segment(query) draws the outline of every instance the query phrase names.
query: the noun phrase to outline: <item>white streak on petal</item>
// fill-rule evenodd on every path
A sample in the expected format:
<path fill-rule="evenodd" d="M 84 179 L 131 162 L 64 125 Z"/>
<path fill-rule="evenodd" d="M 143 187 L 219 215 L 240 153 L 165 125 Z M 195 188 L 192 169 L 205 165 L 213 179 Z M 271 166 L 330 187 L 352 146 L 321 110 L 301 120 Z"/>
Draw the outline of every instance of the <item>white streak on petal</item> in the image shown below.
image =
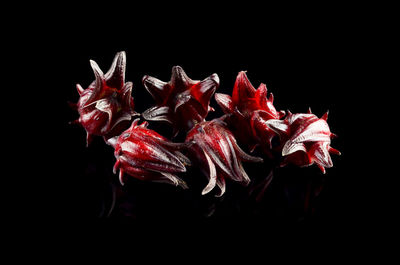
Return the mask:
<path fill-rule="evenodd" d="M 330 132 L 329 127 L 325 120 L 320 119 L 308 125 L 303 132 L 302 132 L 296 137 L 292 139 L 292 141 L 297 142 L 316 141 L 314 142 L 321 141 L 325 141 L 330 143 Z"/>
<path fill-rule="evenodd" d="M 329 154 L 329 143 L 325 142 L 321 143 L 316 143 L 314 147 L 315 149 L 314 153 L 311 155 L 313 156 L 312 159 L 317 163 L 323 166 L 324 167 L 329 168 L 333 166 L 333 164 L 331 158 Z"/>
<path fill-rule="evenodd" d="M 111 130 L 117 125 L 121 122 L 125 120 L 130 121 L 132 117 L 133 116 L 129 113 L 125 112 L 123 112 L 121 116 L 113 122 L 113 124 L 110 129 Z"/>
<path fill-rule="evenodd" d="M 96 102 L 96 108 L 101 111 L 107 113 L 109 118 L 108 119 L 107 124 L 102 130 L 102 132 L 106 132 L 110 128 L 111 122 L 113 118 L 113 115 L 110 101 L 107 99 L 101 99 Z"/>
<path fill-rule="evenodd" d="M 166 121 L 170 123 L 172 123 L 172 122 L 168 117 L 169 109 L 170 108 L 166 106 L 162 107 L 155 106 L 155 107 L 150 108 L 144 112 L 142 114 L 143 118 L 147 119 L 145 120 L 156 121 Z"/>
<path fill-rule="evenodd" d="M 205 188 L 203 189 L 202 194 L 203 195 L 207 194 L 209 192 L 215 187 L 216 183 L 217 176 L 216 173 L 216 169 L 214 164 L 210 158 L 205 151 L 203 151 L 207 161 L 207 163 L 209 167 L 209 178 L 210 176 L 209 182 Z"/>
<path fill-rule="evenodd" d="M 188 187 L 185 181 L 182 180 L 175 175 L 165 172 L 159 172 L 165 177 L 166 177 L 168 183 L 172 184 L 176 186 L 180 186 L 185 189 L 189 188 Z"/>
<path fill-rule="evenodd" d="M 249 184 L 251 180 L 250 179 L 246 172 L 245 171 L 242 164 L 240 163 L 239 162 L 239 167 L 241 174 L 243 178 L 242 181 L 243 182 L 247 185 Z"/>
<path fill-rule="evenodd" d="M 88 104 L 92 102 L 91 101 L 95 99 L 101 91 L 103 84 L 104 79 L 104 75 L 102 71 L 96 62 L 92 60 L 90 60 L 90 64 L 92 68 L 95 75 L 95 80 L 90 86 L 94 85 L 93 86 L 93 92 L 87 102 Z"/>
<path fill-rule="evenodd" d="M 191 162 L 189 158 L 188 158 L 180 152 L 178 151 L 177 151 L 173 153 L 177 156 L 175 157 L 178 157 L 181 162 L 184 163 L 185 167 L 186 165 L 189 166 L 191 165 Z"/>
<path fill-rule="evenodd" d="M 231 155 L 232 153 L 231 161 L 233 165 L 230 165 L 234 168 L 233 169 L 230 175 L 231 176 L 233 180 L 241 182 L 245 176 L 243 176 L 242 172 L 239 166 L 238 158 L 237 157 L 234 149 L 230 139 L 227 136 L 227 141 L 230 149 Z"/>
<path fill-rule="evenodd" d="M 160 80 L 156 78 L 147 75 L 145 76 L 144 76 L 142 80 L 143 84 L 148 92 L 151 94 L 154 99 L 157 99 L 162 93 L 164 89 L 164 87 L 167 83 Z"/>
<path fill-rule="evenodd" d="M 275 132 L 279 134 L 280 133 L 287 133 L 289 129 L 289 126 L 282 120 L 275 119 L 271 119 L 265 122 L 265 124 L 271 129 Z"/>
<path fill-rule="evenodd" d="M 317 117 L 313 114 L 309 114 L 300 113 L 296 114 L 288 115 L 288 123 L 291 124 L 296 121 L 296 120 L 300 118 L 301 119 L 308 119 L 312 117 Z"/>
<path fill-rule="evenodd" d="M 284 146 L 282 152 L 282 156 L 286 156 L 293 153 L 298 151 L 302 151 L 307 152 L 305 145 L 302 143 L 295 143 L 291 141 L 288 141 Z"/>
<path fill-rule="evenodd" d="M 216 197 L 220 197 L 224 194 L 226 190 L 226 186 L 225 179 L 222 177 L 217 179 L 217 184 L 220 189 L 220 193 L 216 195 Z"/>
<path fill-rule="evenodd" d="M 221 161 L 219 157 L 211 147 L 206 143 L 204 141 L 200 136 L 196 135 L 195 135 L 194 139 L 195 141 L 199 146 L 202 149 L 209 155 L 212 160 L 225 174 L 230 175 L 232 174 L 230 169 Z M 228 160 L 231 157 L 227 157 Z"/>
<path fill-rule="evenodd" d="M 232 100 L 230 96 L 225 94 L 220 93 L 216 93 L 214 97 L 218 104 L 222 109 L 224 113 L 229 113 L 231 112 L 233 108 L 232 105 Z"/>
<path fill-rule="evenodd" d="M 124 84 L 124 77 L 126 65 L 126 53 L 123 51 L 117 53 L 113 60 L 113 62 L 109 70 L 108 71 L 105 75 L 105 79 L 107 79 L 107 80 L 113 77 L 115 75 L 119 76 L 118 75 L 122 77 L 122 81 Z M 118 72 L 116 74 L 115 72 L 118 68 Z"/>

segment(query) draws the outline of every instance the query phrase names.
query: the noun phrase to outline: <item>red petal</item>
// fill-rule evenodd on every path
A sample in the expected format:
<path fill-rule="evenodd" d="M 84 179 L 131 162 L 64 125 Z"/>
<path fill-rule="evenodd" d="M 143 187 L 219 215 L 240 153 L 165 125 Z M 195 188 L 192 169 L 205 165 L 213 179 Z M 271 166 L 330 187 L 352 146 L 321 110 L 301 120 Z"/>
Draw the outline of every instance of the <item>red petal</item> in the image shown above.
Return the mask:
<path fill-rule="evenodd" d="M 174 66 L 172 69 L 172 74 L 170 82 L 171 88 L 172 86 L 177 93 L 184 91 L 190 86 L 191 86 L 198 82 L 196 82 L 189 78 L 183 69 L 179 66 Z"/>
<path fill-rule="evenodd" d="M 312 145 L 309 152 L 310 160 L 318 165 L 323 167 L 328 168 L 332 167 L 333 165 L 331 158 L 329 154 L 329 143 L 325 142 L 317 142 Z"/>
<path fill-rule="evenodd" d="M 155 100 L 157 104 L 165 104 L 169 97 L 170 92 L 171 88 L 169 84 L 158 79 L 147 75 L 145 75 L 142 80 L 143 85 L 152 96 Z"/>
<path fill-rule="evenodd" d="M 114 88 L 118 90 L 122 88 L 124 86 L 125 82 L 126 57 L 126 55 L 124 51 L 122 51 L 117 53 L 109 70 L 108 71 L 105 75 L 105 80 L 108 87 Z"/>
<path fill-rule="evenodd" d="M 263 106 L 266 106 L 267 102 L 267 88 L 265 84 L 261 83 L 256 92 L 255 97 L 258 104 L 260 108 L 263 108 Z"/>
<path fill-rule="evenodd" d="M 191 90 L 191 93 L 194 98 L 199 102 L 200 102 L 203 107 L 203 109 L 207 112 L 210 101 L 210 100 L 215 91 L 219 86 L 219 78 L 217 74 L 214 74 L 193 86 Z"/>
<path fill-rule="evenodd" d="M 256 91 L 248 79 L 245 71 L 241 71 L 238 75 L 233 89 L 232 98 L 234 105 L 237 105 L 243 102 L 250 98 L 254 98 Z"/>
<path fill-rule="evenodd" d="M 215 95 L 215 99 L 219 106 L 220 106 L 224 113 L 229 114 L 227 113 L 232 113 L 234 109 L 232 100 L 230 96 L 225 94 L 220 93 L 216 93 Z"/>
<path fill-rule="evenodd" d="M 203 152 L 206 158 L 208 166 L 209 166 L 209 173 L 208 178 L 209 176 L 209 181 L 207 185 L 202 191 L 202 195 L 209 193 L 215 186 L 217 181 L 217 176 L 216 169 L 214 164 L 210 158 L 204 150 L 203 151 Z"/>
<path fill-rule="evenodd" d="M 85 107 L 92 103 L 100 97 L 102 91 L 103 91 L 105 83 L 105 78 L 103 73 L 95 61 L 91 60 L 90 59 L 90 63 L 92 68 L 95 75 L 95 80 L 89 87 L 89 88 L 92 92 L 91 94 L 85 103 L 84 106 Z"/>

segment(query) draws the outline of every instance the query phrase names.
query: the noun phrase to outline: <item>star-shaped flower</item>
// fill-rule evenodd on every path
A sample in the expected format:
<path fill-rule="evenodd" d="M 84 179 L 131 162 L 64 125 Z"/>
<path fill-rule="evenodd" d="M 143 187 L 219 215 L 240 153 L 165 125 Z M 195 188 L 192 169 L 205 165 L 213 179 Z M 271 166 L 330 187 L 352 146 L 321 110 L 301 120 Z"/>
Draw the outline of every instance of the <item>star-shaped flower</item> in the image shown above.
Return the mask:
<path fill-rule="evenodd" d="M 138 115 L 134 110 L 134 103 L 131 95 L 132 87 L 132 82 L 125 83 L 126 56 L 124 51 L 117 53 L 111 67 L 105 75 L 94 60 L 89 60 L 95 75 L 95 79 L 85 91 L 79 84 L 76 85 L 80 98 L 76 104 L 72 104 L 78 111 L 80 115 L 79 119 L 74 122 L 83 125 L 87 133 L 87 146 L 90 142 L 93 134 L 107 138 L 117 135 L 124 130 L 133 116 Z"/>
<path fill-rule="evenodd" d="M 256 146 L 260 146 L 265 153 L 270 156 L 272 147 L 272 138 L 276 135 L 269 127 L 265 125 L 265 121 L 272 119 L 279 119 L 286 115 L 284 111 L 277 112 L 273 104 L 274 98 L 272 92 L 267 98 L 267 88 L 265 84 L 260 84 L 257 90 L 256 90 L 248 79 L 245 71 L 241 71 L 238 75 L 232 93 L 232 97 L 226 94 L 216 93 L 215 98 L 217 102 L 224 112 L 224 113 L 229 114 L 226 121 L 232 129 L 235 135 L 241 143 L 247 144 L 252 151 Z"/>
<path fill-rule="evenodd" d="M 207 78 L 201 81 L 193 80 L 189 78 L 180 66 L 173 66 L 171 80 L 168 82 L 164 82 L 156 78 L 147 75 L 143 77 L 143 84 L 148 91 L 152 95 L 157 105 L 145 111 L 142 115 L 146 120 L 155 121 L 166 121 L 173 126 L 175 136 L 181 130 L 187 132 L 196 124 L 203 121 L 207 115 L 209 110 L 213 110 L 209 105 L 212 96 L 219 85 L 219 78 L 217 74 L 213 74 Z"/>
<path fill-rule="evenodd" d="M 285 120 L 276 120 L 272 119 L 267 121 L 266 124 L 280 136 L 281 140 L 284 144 L 282 150 L 282 155 L 285 159 L 282 164 L 282 166 L 291 163 L 300 166 L 309 166 L 315 163 L 324 174 L 325 172 L 325 168 L 329 168 L 333 166 L 330 153 L 340 155 L 340 152 L 330 146 L 331 142 L 331 138 L 335 137 L 336 135 L 330 132 L 330 129 L 327 123 L 328 113 L 327 111 L 320 119 L 310 111 L 306 113 L 293 114 L 289 112 Z"/>

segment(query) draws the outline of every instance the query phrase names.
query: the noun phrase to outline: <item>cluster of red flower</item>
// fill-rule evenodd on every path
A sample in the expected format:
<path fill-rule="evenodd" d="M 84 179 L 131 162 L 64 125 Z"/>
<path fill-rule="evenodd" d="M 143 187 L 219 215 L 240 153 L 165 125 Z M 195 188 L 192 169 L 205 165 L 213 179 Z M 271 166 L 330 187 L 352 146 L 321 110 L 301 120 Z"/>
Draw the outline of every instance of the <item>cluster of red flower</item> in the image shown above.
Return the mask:
<path fill-rule="evenodd" d="M 122 184 L 126 175 L 140 179 L 170 183 L 187 188 L 187 184 L 178 176 L 186 171 L 186 166 L 197 165 L 210 180 L 201 194 L 209 193 L 216 185 L 220 191 L 216 196 L 221 196 L 225 191 L 225 180 L 230 179 L 247 185 L 251 180 L 242 166 L 242 162 L 262 162 L 263 158 L 251 156 L 240 148 L 237 141 L 251 151 L 258 147 L 264 155 L 264 159 L 282 158 L 282 165 L 290 163 L 300 166 L 308 166 L 315 163 L 325 174 L 325 168 L 333 167 L 330 154 L 341 154 L 338 150 L 330 147 L 331 138 L 335 136 L 330 130 L 327 121 L 328 113 L 319 118 L 310 112 L 294 114 L 276 110 L 273 104 L 274 99 L 271 92 L 268 98 L 266 84 L 261 84 L 256 90 L 252 85 L 243 71 L 238 74 L 233 90 L 232 96 L 216 93 L 214 98 L 226 115 L 210 121 L 205 120 L 208 112 L 214 110 L 210 105 L 210 101 L 219 85 L 219 75 L 214 74 L 201 81 L 196 81 L 189 78 L 180 66 L 173 67 L 171 81 L 165 82 L 147 75 L 143 77 L 142 83 L 157 103 L 140 115 L 134 111 L 134 102 L 131 95 L 132 83 L 125 80 L 126 57 L 125 52 L 118 52 L 109 71 L 105 75 L 94 61 L 90 61 L 96 79 L 84 90 L 78 83 L 77 88 L 80 98 L 75 106 L 81 116 L 74 122 L 80 124 L 87 131 L 87 145 L 93 135 L 102 136 L 106 142 L 114 148 L 116 160 L 114 172 L 118 170 Z M 174 135 L 182 132 L 186 134 L 186 141 L 179 143 L 175 142 L 148 128 L 148 121 L 163 121 L 169 123 L 174 130 Z M 139 125 L 139 119 L 134 116 L 141 116 L 145 121 Z M 277 139 L 277 143 L 273 144 L 273 139 Z"/>

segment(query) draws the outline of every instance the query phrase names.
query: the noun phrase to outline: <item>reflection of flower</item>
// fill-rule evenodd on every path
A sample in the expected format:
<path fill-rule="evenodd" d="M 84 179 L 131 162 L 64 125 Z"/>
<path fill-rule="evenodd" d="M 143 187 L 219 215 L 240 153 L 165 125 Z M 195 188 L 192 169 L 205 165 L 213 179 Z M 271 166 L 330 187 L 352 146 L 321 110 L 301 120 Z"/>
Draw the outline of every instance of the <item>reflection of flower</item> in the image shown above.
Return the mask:
<path fill-rule="evenodd" d="M 114 154 L 117 160 L 114 166 L 114 174 L 119 168 L 119 175 L 121 183 L 124 183 L 124 173 L 136 178 L 146 180 L 169 183 L 175 185 L 179 185 L 185 188 L 187 187 L 185 182 L 179 178 L 176 174 L 186 171 L 185 165 L 190 164 L 190 160 L 178 151 L 185 144 L 172 143 L 165 138 L 154 131 L 147 128 L 148 123 L 144 122 L 138 126 L 139 119 L 136 119 L 128 130 L 125 131 L 118 137 L 109 138 L 108 143 L 113 146 L 115 150 Z"/>
<path fill-rule="evenodd" d="M 143 84 L 156 101 L 156 106 L 149 109 L 142 114 L 146 120 L 155 121 L 165 121 L 171 124 L 174 128 L 174 132 L 177 133 L 181 130 L 188 131 L 196 124 L 203 121 L 207 114 L 212 109 L 209 105 L 210 99 L 219 85 L 219 79 L 217 74 L 212 75 L 202 81 L 197 81 L 191 80 L 180 66 L 173 66 L 171 80 L 167 83 L 147 75 L 143 77 Z"/>
<path fill-rule="evenodd" d="M 242 183 L 246 185 L 250 182 L 250 179 L 244 170 L 241 161 L 252 162 L 262 162 L 261 158 L 254 157 L 247 154 L 238 146 L 232 133 L 226 128 L 225 123 L 218 119 L 215 120 L 198 123 L 188 134 L 186 140 L 187 143 L 193 142 L 194 144 L 190 145 L 190 150 L 194 158 L 199 164 L 204 173 L 209 179 L 208 185 L 203 189 L 202 194 L 205 194 L 209 192 L 217 185 L 221 191 L 217 196 L 222 196 L 225 191 L 225 177 Z"/>
<path fill-rule="evenodd" d="M 279 119 L 283 117 L 285 113 L 284 111 L 277 112 L 273 104 L 274 99 L 271 92 L 268 99 L 267 96 L 267 89 L 265 84 L 261 84 L 257 90 L 254 88 L 248 79 L 245 72 L 243 71 L 238 74 L 233 90 L 232 96 L 216 93 L 215 98 L 217 102 L 226 114 L 230 114 L 227 119 L 229 126 L 233 128 L 233 132 L 240 142 L 247 144 L 253 150 L 255 146 L 259 145 L 266 154 L 271 156 L 270 150 L 272 147 L 272 139 L 276 134 L 269 127 L 265 125 L 265 121 L 272 119 Z"/>
<path fill-rule="evenodd" d="M 131 97 L 132 83 L 130 82 L 125 83 L 125 75 L 126 59 L 125 52 L 119 52 L 115 57 L 111 67 L 107 73 L 103 74 L 97 63 L 91 60 L 90 63 L 95 75 L 95 79 L 85 91 L 78 83 L 77 88 L 80 98 L 77 104 L 74 104 L 80 115 L 79 119 L 75 122 L 81 124 L 85 129 L 87 133 L 87 144 L 90 143 L 92 135 L 104 136 L 108 138 L 118 134 L 126 128 L 121 127 L 123 121 L 130 121 L 131 117 L 135 115 L 133 98 Z"/>
<path fill-rule="evenodd" d="M 284 144 L 282 150 L 282 154 L 285 158 L 283 164 L 292 163 L 299 166 L 308 166 L 316 163 L 323 173 L 325 173 L 325 168 L 329 168 L 333 166 L 333 164 L 329 153 L 340 155 L 340 152 L 330 146 L 331 138 L 335 136 L 330 130 L 327 123 L 328 113 L 326 113 L 320 118 L 310 112 L 306 114 L 293 114 L 289 112 L 285 120 L 269 120 L 265 123 L 280 136 L 281 140 Z"/>

